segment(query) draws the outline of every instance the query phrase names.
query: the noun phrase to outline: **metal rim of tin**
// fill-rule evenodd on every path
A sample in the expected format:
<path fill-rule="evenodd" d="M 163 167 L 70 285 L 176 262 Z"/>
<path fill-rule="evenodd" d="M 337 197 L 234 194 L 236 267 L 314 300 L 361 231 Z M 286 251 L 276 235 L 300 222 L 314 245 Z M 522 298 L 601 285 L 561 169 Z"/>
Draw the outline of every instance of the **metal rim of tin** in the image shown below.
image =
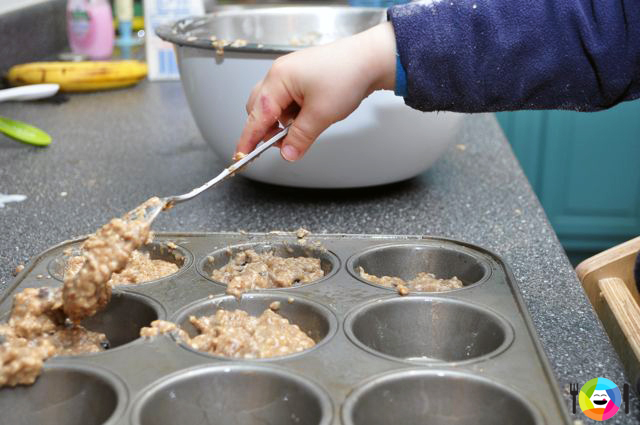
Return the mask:
<path fill-rule="evenodd" d="M 171 385 L 187 380 L 202 374 L 213 373 L 251 372 L 269 374 L 278 378 L 285 379 L 292 381 L 306 389 L 316 398 L 320 405 L 321 413 L 321 421 L 316 425 L 329 425 L 333 417 L 333 404 L 330 397 L 327 393 L 319 384 L 308 378 L 281 367 L 270 365 L 269 366 L 256 364 L 236 363 L 231 362 L 223 365 L 200 365 L 181 370 L 161 378 L 155 381 L 139 392 L 142 394 L 133 403 L 130 417 L 134 425 L 140 425 L 144 407 L 151 398 Z"/>
<path fill-rule="evenodd" d="M 93 364 L 90 366 L 76 363 L 68 360 L 70 357 L 54 357 L 47 360 L 43 366 L 43 375 L 48 370 L 68 370 L 88 375 L 92 375 L 107 384 L 115 393 L 117 399 L 116 406 L 111 415 L 102 425 L 113 425 L 118 421 L 125 411 L 128 404 L 130 394 L 122 378 L 111 371 L 107 370 L 100 366 Z"/>
<path fill-rule="evenodd" d="M 161 303 L 150 296 L 130 291 L 120 290 L 115 290 L 112 295 L 122 296 L 138 300 L 149 307 L 154 310 L 157 316 L 156 320 L 161 320 L 166 318 L 166 311 Z M 89 357 L 100 356 L 124 349 L 128 348 L 132 345 L 144 339 L 138 333 L 138 337 L 130 341 L 113 348 L 110 348 L 104 351 L 91 353 L 86 353 L 75 355 L 76 356 L 62 355 L 51 357 L 54 359 L 73 359 L 83 357 Z"/>
<path fill-rule="evenodd" d="M 431 241 L 422 240 L 420 241 L 410 241 L 406 243 L 393 243 L 377 245 L 368 248 L 352 255 L 346 260 L 346 269 L 351 276 L 360 281 L 371 286 L 389 291 L 397 292 L 397 288 L 381 285 L 362 278 L 355 268 L 355 263 L 363 257 L 370 254 L 392 248 L 416 248 L 441 249 L 466 255 L 474 259 L 483 270 L 483 275 L 480 279 L 461 288 L 454 289 L 438 292 L 416 291 L 410 291 L 410 295 L 420 295 L 429 296 L 467 290 L 478 286 L 486 282 L 492 276 L 492 270 L 488 261 L 471 248 L 452 244 L 447 239 L 439 239 Z"/>
<path fill-rule="evenodd" d="M 243 10 L 232 10 L 215 12 L 204 16 L 193 16 L 181 19 L 171 23 L 158 25 L 155 29 L 156 35 L 163 40 L 179 46 L 198 48 L 209 50 L 216 50 L 212 43 L 210 38 L 193 37 L 188 34 L 188 28 L 203 23 L 212 18 L 236 15 L 250 15 L 255 13 L 257 9 L 247 9 Z M 234 46 L 230 44 L 224 46 L 224 52 L 235 52 L 269 54 L 287 54 L 310 46 L 301 46 L 252 43 L 248 43 L 243 46 Z M 335 6 L 301 5 L 290 6 L 267 8 L 258 8 L 263 13 L 270 13 L 269 9 L 281 11 L 307 9 L 314 11 L 332 10 L 339 9 L 348 13 L 360 13 L 370 11 L 381 12 L 384 19 L 379 22 L 386 20 L 385 8 L 367 7 Z"/>
<path fill-rule="evenodd" d="M 131 289 L 141 285 L 151 285 L 163 281 L 167 279 L 176 277 L 181 274 L 190 267 L 194 260 L 193 254 L 186 248 L 176 243 L 176 249 L 167 248 L 166 241 L 154 241 L 144 246 L 157 246 L 174 251 L 178 251 L 184 259 L 183 265 L 179 266 L 178 271 L 172 274 L 164 276 L 158 279 L 138 283 L 124 284 L 117 285 L 113 288 Z M 47 265 L 47 272 L 56 280 L 61 282 L 65 281 L 56 268 L 60 267 L 66 256 L 64 253 L 60 253 L 49 261 Z M 79 246 L 84 240 L 75 242 Z M 77 246 L 72 246 L 71 249 L 77 249 Z"/>
<path fill-rule="evenodd" d="M 369 300 L 354 307 L 348 311 L 344 318 L 343 329 L 348 339 L 359 348 L 373 355 L 393 361 L 415 365 L 433 365 L 452 366 L 464 365 L 484 361 L 496 357 L 507 350 L 513 344 L 515 332 L 509 321 L 501 315 L 488 307 L 474 303 L 453 298 L 441 297 L 432 297 L 408 295 L 403 297 L 391 296 Z M 404 303 L 402 302 L 446 303 L 450 305 L 461 306 L 492 318 L 504 333 L 504 340 L 496 348 L 485 354 L 463 360 L 448 361 L 435 359 L 429 360 L 408 359 L 384 353 L 370 347 L 361 341 L 355 334 L 353 330 L 353 324 L 357 317 L 374 308 L 385 303 Z"/>
<path fill-rule="evenodd" d="M 384 372 L 369 378 L 355 387 L 343 402 L 341 410 L 342 421 L 344 425 L 356 425 L 353 419 L 354 414 L 359 400 L 366 394 L 377 387 L 393 381 L 414 377 L 444 379 L 458 379 L 482 385 L 489 386 L 508 395 L 521 404 L 531 415 L 535 424 L 541 425 L 545 423 L 538 407 L 526 399 L 516 390 L 496 380 L 492 380 L 475 374 L 463 371 L 420 369 L 405 369 L 389 372 Z M 493 412 L 498 416 L 501 412 Z M 457 402 L 452 399 L 452 403 Z"/>
<path fill-rule="evenodd" d="M 334 276 L 341 268 L 341 262 L 337 255 L 329 250 L 310 246 L 299 245 L 300 248 L 309 250 L 316 254 L 314 258 L 328 261 L 331 265 L 331 271 L 318 279 L 308 283 L 299 284 L 288 287 L 258 288 L 251 289 L 250 292 L 277 291 L 288 291 L 303 288 L 323 282 Z M 276 247 L 280 245 L 287 247 L 296 246 L 296 243 L 276 242 L 262 241 L 264 242 L 254 242 L 231 245 L 227 247 L 217 249 L 205 255 L 196 265 L 197 272 L 208 281 L 220 286 L 226 288 L 227 284 L 213 279 L 205 270 L 205 268 L 210 258 L 222 254 L 226 254 L 229 252 L 235 252 L 252 248 L 257 246 L 262 247 Z"/>
<path fill-rule="evenodd" d="M 261 363 L 267 363 L 276 361 L 293 359 L 315 351 L 329 342 L 336 335 L 338 328 L 338 320 L 336 314 L 329 308 L 321 304 L 306 297 L 298 295 L 292 296 L 281 294 L 255 293 L 244 293 L 241 299 L 268 299 L 271 301 L 279 301 L 284 304 L 288 304 L 288 298 L 293 298 L 293 304 L 302 304 L 316 310 L 321 316 L 325 318 L 329 326 L 327 334 L 311 348 L 303 351 L 286 355 L 266 358 L 261 358 L 249 359 L 220 356 L 197 350 L 184 343 L 172 332 L 170 336 L 181 348 L 199 355 L 220 360 L 243 361 Z M 216 306 L 224 300 L 235 299 L 232 295 L 220 295 L 215 297 L 201 299 L 191 303 L 181 308 L 172 316 L 171 321 L 177 324 L 190 316 L 189 312 L 199 307 L 209 304 Z"/>

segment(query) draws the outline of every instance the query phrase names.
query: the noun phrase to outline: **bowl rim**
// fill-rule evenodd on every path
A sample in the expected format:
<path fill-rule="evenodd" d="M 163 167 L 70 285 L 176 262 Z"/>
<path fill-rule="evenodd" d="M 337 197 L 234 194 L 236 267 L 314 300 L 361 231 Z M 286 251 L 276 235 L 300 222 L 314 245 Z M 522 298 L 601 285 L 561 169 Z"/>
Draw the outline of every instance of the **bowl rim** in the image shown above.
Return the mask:
<path fill-rule="evenodd" d="M 188 34 L 185 30 L 190 27 L 204 23 L 212 19 L 234 16 L 250 15 L 255 13 L 264 14 L 277 14 L 275 13 L 302 11 L 308 12 L 334 11 L 338 10 L 354 14 L 366 12 L 376 12 L 380 14 L 380 23 L 386 21 L 386 9 L 375 7 L 353 7 L 346 5 L 323 6 L 313 5 L 297 5 L 295 6 L 255 7 L 243 9 L 224 10 L 197 16 L 190 16 L 168 23 L 158 25 L 155 29 L 156 35 L 163 40 L 170 42 L 178 46 L 191 47 L 209 50 L 216 50 L 221 47 L 225 52 L 234 52 L 268 54 L 284 54 L 293 52 L 310 46 L 306 45 L 298 46 L 255 43 L 248 43 L 244 45 L 233 45 L 233 42 L 219 47 L 213 44 L 210 38 L 196 37 Z"/>

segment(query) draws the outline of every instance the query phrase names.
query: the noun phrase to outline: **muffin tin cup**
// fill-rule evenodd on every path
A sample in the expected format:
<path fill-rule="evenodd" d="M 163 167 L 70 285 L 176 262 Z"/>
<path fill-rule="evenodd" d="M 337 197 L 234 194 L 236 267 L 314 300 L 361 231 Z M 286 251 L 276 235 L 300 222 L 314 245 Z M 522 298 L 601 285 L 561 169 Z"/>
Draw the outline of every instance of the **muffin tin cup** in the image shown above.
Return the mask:
<path fill-rule="evenodd" d="M 80 354 L 76 356 L 62 355 L 55 356 L 56 359 L 70 359 L 88 356 L 99 356 L 108 351 L 110 353 L 116 350 L 128 347 L 133 343 L 141 339 L 140 331 L 143 327 L 150 326 L 152 321 L 166 318 L 166 313 L 162 305 L 149 296 L 128 291 L 115 290 L 112 294 L 111 300 L 105 308 L 97 312 L 94 316 L 84 319 L 80 324 L 88 330 L 105 334 L 110 346 L 107 351 Z M 11 311 L 5 311 L 0 317 L 0 323 L 8 321 Z"/>
<path fill-rule="evenodd" d="M 497 355 L 506 349 L 513 342 L 513 330 L 507 321 L 494 312 L 484 307 L 452 299 L 414 296 L 407 296 L 373 300 L 355 308 L 345 319 L 345 332 L 349 339 L 366 351 L 389 359 L 417 363 L 460 363 L 484 360 Z"/>
<path fill-rule="evenodd" d="M 300 244 L 298 240 L 290 242 L 259 242 L 225 247 L 214 251 L 205 256 L 198 264 L 197 269 L 201 276 L 210 281 L 226 288 L 227 284 L 216 280 L 212 278 L 212 272 L 226 265 L 235 254 L 242 251 L 250 249 L 254 250 L 258 253 L 272 252 L 276 255 L 284 258 L 297 257 L 312 257 L 320 259 L 321 263 L 321 268 L 324 272 L 324 276 L 321 278 L 308 283 L 295 284 L 290 287 L 256 288 L 254 290 L 280 290 L 293 289 L 305 287 L 325 281 L 335 274 L 340 269 L 340 263 L 337 257 L 329 251 L 312 245 L 304 244 Z"/>
<path fill-rule="evenodd" d="M 180 274 L 191 265 L 193 261 L 193 257 L 187 249 L 178 245 L 174 248 L 169 248 L 165 243 L 159 242 L 151 242 L 138 249 L 142 252 L 149 253 L 151 260 L 160 259 L 176 264 L 179 268 L 177 272 L 160 278 L 149 281 L 129 284 L 120 284 L 115 287 L 124 289 L 134 288 L 140 285 L 152 284 L 157 282 Z M 63 283 L 64 279 L 64 273 L 67 261 L 72 256 L 81 255 L 80 244 L 71 248 L 71 255 L 61 253 L 51 260 L 48 264 L 47 270 L 50 276 Z"/>
<path fill-rule="evenodd" d="M 444 247 L 440 244 L 426 241 L 416 243 L 406 244 L 389 244 L 376 246 L 354 255 L 347 262 L 347 270 L 357 279 L 364 283 L 395 292 L 396 288 L 385 286 L 368 280 L 360 276 L 359 270 L 361 266 L 366 273 L 380 277 L 385 276 L 399 277 L 406 281 L 413 279 L 421 272 L 428 272 L 440 279 L 458 278 L 463 282 L 463 287 L 444 291 L 449 292 L 476 286 L 488 280 L 491 274 L 491 269 L 488 263 L 473 250 L 460 246 L 448 246 Z M 413 294 L 430 294 L 434 292 L 417 292 Z"/>
<path fill-rule="evenodd" d="M 231 310 L 242 310 L 254 316 L 258 316 L 268 309 L 273 302 L 277 302 L 281 305 L 275 312 L 287 319 L 292 324 L 298 325 L 300 329 L 316 342 L 316 346 L 301 352 L 269 358 L 251 359 L 253 361 L 265 361 L 280 360 L 303 355 L 316 350 L 330 340 L 337 330 L 337 320 L 333 312 L 325 306 L 300 296 L 259 293 L 247 293 L 239 300 L 232 296 L 222 296 L 198 301 L 177 312 L 172 320 L 192 337 L 196 336 L 198 332 L 189 320 L 190 316 L 200 317 L 213 315 L 218 309 Z M 174 337 L 182 346 L 188 350 L 210 357 L 224 359 L 230 359 L 227 357 L 219 356 L 196 350 Z"/>
<path fill-rule="evenodd" d="M 283 369 L 256 365 L 236 364 L 214 366 L 205 366 L 183 371 L 161 380 L 144 391 L 142 396 L 134 405 L 131 422 L 136 425 L 212 424 L 221 425 L 249 425 L 267 424 L 290 425 L 327 425 L 331 423 L 333 408 L 329 396 L 318 385 L 307 379 Z"/>
<path fill-rule="evenodd" d="M 86 321 L 87 327 L 106 333 L 115 347 L 102 353 L 50 359 L 45 364 L 47 369 L 71 364 L 87 370 L 98 369 L 120 378 L 129 397 L 119 398 L 113 417 L 99 419 L 120 425 L 210 423 L 220 425 L 308 424 L 339 425 L 405 424 L 472 425 L 515 423 L 526 425 L 571 425 L 567 404 L 544 355 L 512 273 L 498 256 L 480 247 L 459 241 L 423 236 L 310 235 L 303 246 L 292 232 L 272 234 L 218 233 L 162 233 L 155 236 L 160 243 L 174 242 L 192 256 L 195 267 L 185 265 L 178 273 L 151 283 L 114 288 L 114 300 L 104 312 Z M 209 355 L 184 346 L 168 335 L 137 339 L 139 329 L 157 318 L 175 321 L 193 333 L 188 316 L 213 315 L 216 308 L 243 309 L 253 315 L 261 314 L 274 300 L 281 303 L 277 312 L 309 334 L 318 345 L 300 353 L 267 359 L 232 359 Z M 311 255 L 321 259 L 326 276 L 312 283 L 286 288 L 252 290 L 238 299 L 225 294 L 226 285 L 212 281 L 210 271 L 227 263 L 230 253 L 247 248 L 270 250 L 285 256 Z M 440 278 L 460 277 L 465 287 L 445 292 L 412 292 L 403 298 L 392 289 L 363 281 L 356 270 L 360 266 L 373 275 L 395 275 L 409 280 L 419 272 L 430 272 Z M 0 318 L 8 317 L 14 294 L 26 287 L 61 285 L 56 279 L 46 279 L 49 263 L 82 240 L 60 244 L 31 260 L 0 301 Z M 73 416 L 73 404 L 61 408 L 60 417 Z M 108 391 L 100 388 L 97 393 L 109 403 Z"/>
<path fill-rule="evenodd" d="M 544 422 L 537 408 L 515 391 L 500 383 L 466 373 L 432 370 L 405 370 L 378 376 L 355 389 L 347 398 L 343 406 L 342 417 L 344 425 L 385 425 L 393 423 L 404 424 L 454 425 L 461 424 L 488 425 L 542 425 Z"/>
<path fill-rule="evenodd" d="M 26 425 L 111 425 L 116 423 L 124 411 L 128 401 L 128 395 L 126 385 L 119 377 L 99 367 L 82 365 L 69 362 L 55 362 L 46 364 L 43 372 L 33 385 L 10 388 L 0 388 L 0 410 L 3 423 Z"/>
<path fill-rule="evenodd" d="M 105 308 L 91 317 L 85 319 L 80 323 L 87 329 L 105 334 L 110 344 L 109 351 L 126 346 L 140 338 L 140 329 L 150 325 L 152 321 L 166 317 L 163 307 L 151 297 L 127 291 L 114 291 L 110 302 Z M 93 355 L 102 353 L 91 353 Z"/>

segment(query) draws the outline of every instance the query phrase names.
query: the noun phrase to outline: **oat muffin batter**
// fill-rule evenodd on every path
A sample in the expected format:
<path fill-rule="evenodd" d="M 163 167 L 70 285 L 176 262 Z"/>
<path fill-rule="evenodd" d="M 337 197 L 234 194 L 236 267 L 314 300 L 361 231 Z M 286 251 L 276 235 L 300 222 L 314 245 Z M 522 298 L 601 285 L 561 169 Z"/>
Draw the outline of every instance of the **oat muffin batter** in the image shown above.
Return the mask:
<path fill-rule="evenodd" d="M 65 313 L 72 321 L 77 322 L 84 318 L 92 315 L 107 304 L 111 296 L 111 287 L 108 283 L 113 273 L 117 273 L 123 270 L 127 264 L 134 250 L 150 241 L 150 223 L 140 219 L 128 219 L 114 218 L 86 240 L 83 245 L 83 254 L 85 261 L 79 272 L 74 275 L 65 275 L 63 290 L 63 308 Z M 151 198 L 136 209 L 141 211 L 162 201 L 157 198 Z"/>
<path fill-rule="evenodd" d="M 0 325 L 0 386 L 13 386 L 21 384 L 32 384 L 40 373 L 45 359 L 59 355 L 76 355 L 84 353 L 104 351 L 110 344 L 104 334 L 91 331 L 65 320 L 62 310 L 62 289 L 44 288 L 27 288 L 15 295 L 13 306 L 8 322 Z"/>
<path fill-rule="evenodd" d="M 251 359 L 276 357 L 300 352 L 315 346 L 315 342 L 297 326 L 270 309 L 265 310 L 259 317 L 252 316 L 241 310 L 230 311 L 221 309 L 216 311 L 214 315 L 198 317 L 192 316 L 188 319 L 200 333 L 191 339 L 188 334 L 173 323 L 159 320 L 152 322 L 151 328 L 142 328 L 141 336 L 152 336 L 161 333 L 174 332 L 177 338 L 194 349 L 215 355 L 227 357 Z"/>
<path fill-rule="evenodd" d="M 28 288 L 15 295 L 12 311 L 8 322 L 0 325 L 0 387 L 33 383 L 41 371 L 44 360 L 54 355 L 74 355 L 105 350 L 109 345 L 105 335 L 87 330 L 78 324 L 80 320 L 94 314 L 110 301 L 112 273 L 122 272 L 135 250 L 151 240 L 150 224 L 139 218 L 114 218 L 83 243 L 83 262 L 76 274 L 65 274 L 63 288 Z M 146 209 L 162 202 L 157 198 L 152 198 L 135 209 L 134 215 L 141 217 Z"/>
<path fill-rule="evenodd" d="M 362 267 L 358 267 L 358 271 L 361 277 L 366 280 L 376 284 L 392 288 L 396 288 L 397 292 L 401 295 L 406 295 L 410 292 L 441 292 L 464 287 L 463 283 L 455 276 L 449 279 L 442 279 L 436 278 L 433 274 L 429 273 L 421 272 L 413 279 L 406 281 L 398 277 L 394 277 L 386 276 L 380 277 L 366 273 Z"/>
<path fill-rule="evenodd" d="M 114 273 L 108 283 L 113 286 L 128 284 L 135 284 L 152 281 L 175 273 L 179 270 L 179 266 L 172 262 L 159 259 L 151 259 L 149 253 L 137 250 L 132 253 L 131 257 L 125 268 L 120 273 Z M 85 261 L 84 255 L 70 257 L 67 262 L 65 270 L 65 275 L 75 275 L 80 269 Z"/>
<path fill-rule="evenodd" d="M 324 272 L 321 267 L 320 259 L 308 257 L 297 257 L 285 258 L 276 256 L 272 252 L 258 253 L 251 249 L 235 253 L 226 265 L 212 272 L 211 279 L 227 284 L 227 293 L 239 297 L 243 293 L 253 289 L 266 288 L 283 288 L 290 287 L 296 284 L 304 284 L 312 282 L 324 276 Z"/>
<path fill-rule="evenodd" d="M 154 320 L 149 327 L 145 327 L 141 328 L 140 333 L 140 337 L 153 337 L 161 334 L 170 333 L 175 333 L 178 338 L 185 341 L 189 339 L 188 334 L 174 323 L 169 321 L 161 320 Z"/>

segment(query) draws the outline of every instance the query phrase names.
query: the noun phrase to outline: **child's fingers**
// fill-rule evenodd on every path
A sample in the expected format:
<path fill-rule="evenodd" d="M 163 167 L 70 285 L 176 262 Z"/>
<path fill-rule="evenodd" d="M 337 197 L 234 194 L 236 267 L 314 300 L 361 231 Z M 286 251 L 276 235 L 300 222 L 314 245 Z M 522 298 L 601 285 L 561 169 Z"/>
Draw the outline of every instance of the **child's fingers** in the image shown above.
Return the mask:
<path fill-rule="evenodd" d="M 263 139 L 265 141 L 269 140 L 282 130 L 277 122 L 276 121 L 266 133 Z"/>
<path fill-rule="evenodd" d="M 236 152 L 248 153 L 253 150 L 258 143 L 264 139 L 267 133 L 278 120 L 283 110 L 293 101 L 282 84 L 274 85 L 264 81 L 253 97 L 250 107 L 249 114 L 236 148 Z"/>
<path fill-rule="evenodd" d="M 262 87 L 263 81 L 262 79 L 261 81 L 256 84 L 253 88 L 251 92 L 248 100 L 245 106 L 245 107 L 247 114 L 249 114 L 253 108 L 254 103 L 258 93 L 259 93 Z"/>
<path fill-rule="evenodd" d="M 295 161 L 303 157 L 303 156 L 311 145 L 317 138 L 331 123 L 321 119 L 320 114 L 314 113 L 313 109 L 303 107 L 291 126 L 287 135 L 283 141 L 281 149 L 281 154 L 284 159 L 290 161 Z"/>
<path fill-rule="evenodd" d="M 291 123 L 296 117 L 300 111 L 300 107 L 297 103 L 293 102 L 283 110 L 280 117 L 279 116 L 279 121 L 283 127 Z"/>

